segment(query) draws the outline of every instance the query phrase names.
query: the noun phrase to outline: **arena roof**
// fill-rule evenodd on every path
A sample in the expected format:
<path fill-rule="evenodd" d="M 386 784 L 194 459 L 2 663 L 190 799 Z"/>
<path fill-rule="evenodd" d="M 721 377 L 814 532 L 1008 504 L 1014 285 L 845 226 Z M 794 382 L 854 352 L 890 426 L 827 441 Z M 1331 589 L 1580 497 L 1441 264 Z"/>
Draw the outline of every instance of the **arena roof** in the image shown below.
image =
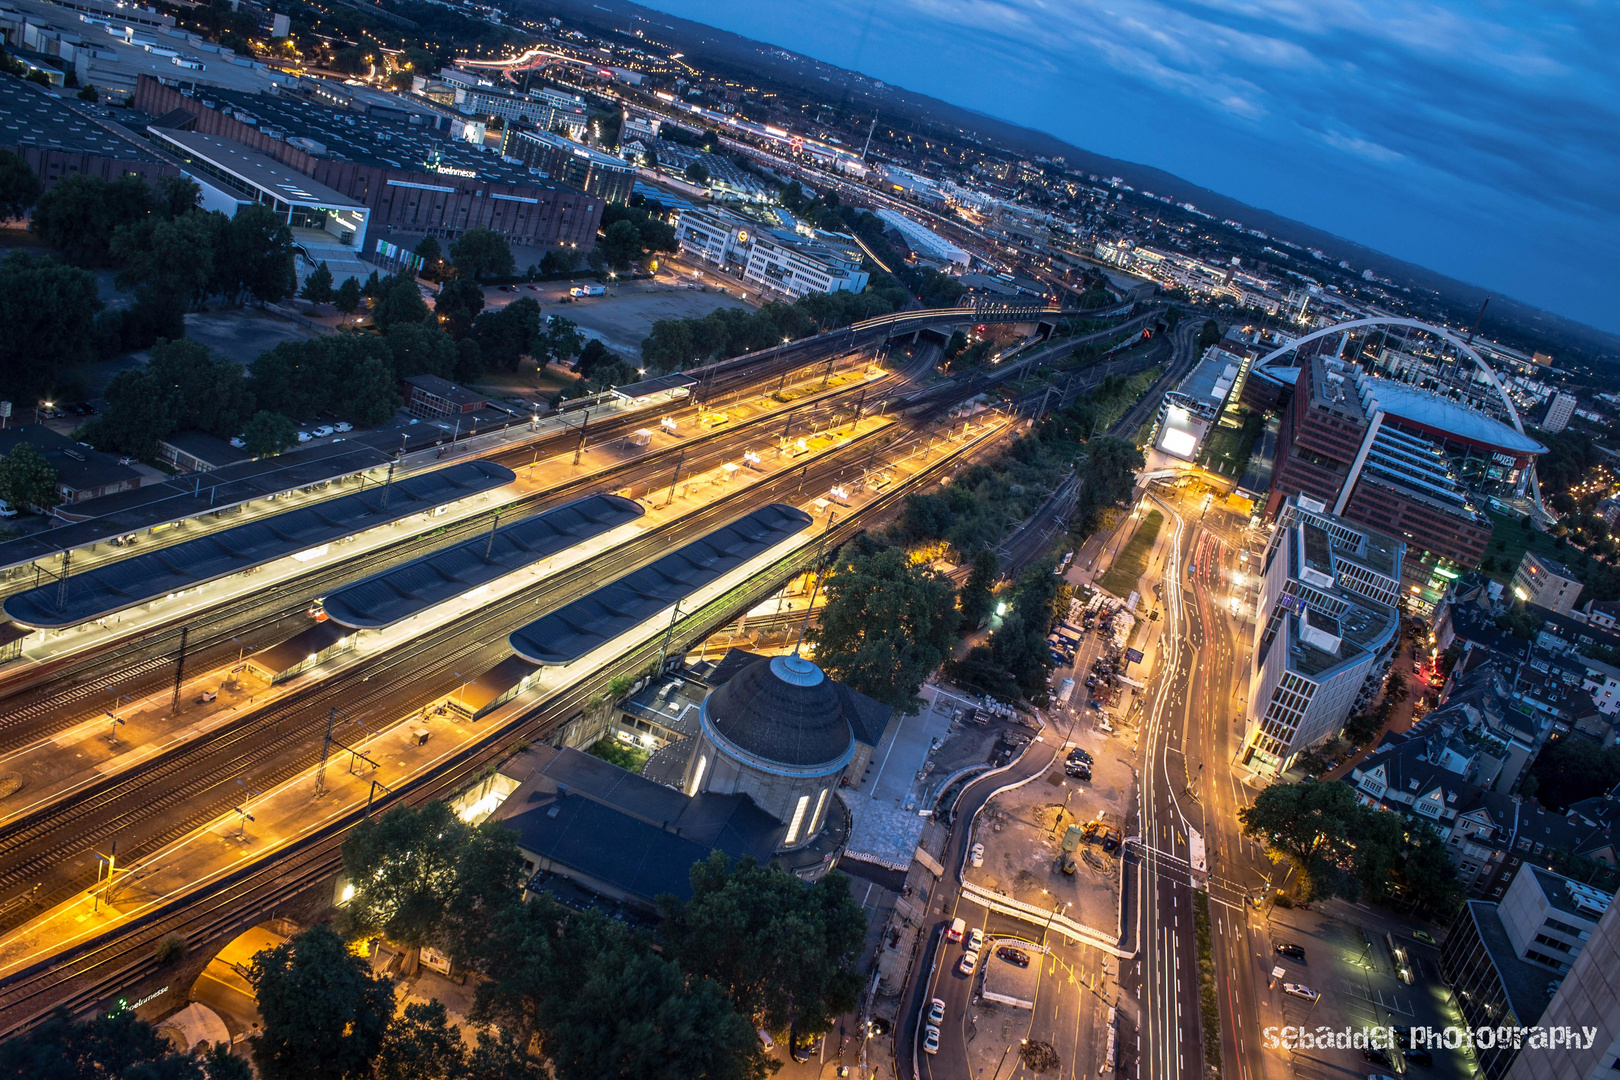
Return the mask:
<path fill-rule="evenodd" d="M 522 521 L 422 557 L 343 587 L 325 598 L 322 605 L 332 621 L 358 629 L 380 629 L 417 614 L 430 607 L 522 569 L 585 540 L 637 519 L 646 512 L 639 503 L 613 494 L 597 494 L 576 500 Z"/>
<path fill-rule="evenodd" d="M 478 459 L 459 464 L 254 521 L 156 551 L 100 566 L 68 578 L 65 602 L 58 605 L 59 585 L 55 581 L 8 597 L 0 608 L 19 624 L 41 628 L 61 628 L 78 625 L 178 591 L 190 589 L 276 559 L 289 556 L 501 486 L 516 479 L 511 469 Z"/>
<path fill-rule="evenodd" d="M 1363 375 L 1358 381 L 1364 406 L 1370 413 L 1374 408 L 1419 425 L 1443 437 L 1455 438 L 1516 455 L 1539 455 L 1547 452 L 1547 447 L 1509 425 L 1455 400 L 1396 381 Z"/>
<path fill-rule="evenodd" d="M 807 513 L 782 503 L 770 504 L 511 633 L 509 640 L 514 652 L 538 664 L 563 665 L 573 661 L 809 526 L 812 520 Z"/>

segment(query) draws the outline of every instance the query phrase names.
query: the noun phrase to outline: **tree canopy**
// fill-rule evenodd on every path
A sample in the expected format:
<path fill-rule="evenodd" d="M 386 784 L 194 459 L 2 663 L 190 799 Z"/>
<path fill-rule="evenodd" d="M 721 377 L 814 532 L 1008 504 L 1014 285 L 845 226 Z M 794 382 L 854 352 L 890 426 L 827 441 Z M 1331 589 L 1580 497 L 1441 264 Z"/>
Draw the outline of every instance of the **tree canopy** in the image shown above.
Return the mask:
<path fill-rule="evenodd" d="M 72 1021 L 65 1009 L 58 1009 L 35 1027 L 0 1042 L 0 1080 L 195 1080 L 253 1080 L 249 1063 L 217 1048 L 199 1057 L 178 1054 L 156 1029 L 128 1009 L 80 1023 Z"/>
<path fill-rule="evenodd" d="M 287 941 L 254 956 L 249 976 L 264 1025 L 263 1033 L 252 1040 L 253 1059 L 263 1080 L 345 1080 L 362 1075 L 379 1053 L 394 1010 L 394 992 L 387 979 L 371 975 L 367 960 L 352 953 L 339 935 L 329 926 L 321 923 Z"/>
<path fill-rule="evenodd" d="M 486 277 L 512 275 L 514 268 L 514 260 L 507 240 L 499 233 L 487 228 L 472 228 L 450 245 L 450 257 L 458 272 L 475 280 L 481 280 Z"/>
<path fill-rule="evenodd" d="M 57 486 L 58 472 L 43 455 L 29 442 L 19 442 L 4 458 L 0 458 L 0 495 L 12 508 L 21 511 L 33 506 L 47 512 L 60 502 Z"/>
<path fill-rule="evenodd" d="M 0 323 L 6 330 L 0 337 L 0 393 L 18 403 L 31 403 L 52 387 L 63 370 L 92 358 L 97 339 L 96 315 L 102 308 L 93 274 L 50 258 L 43 258 L 16 251 L 0 262 Z"/>
<path fill-rule="evenodd" d="M 827 599 L 817 626 L 811 633 L 817 662 L 831 677 L 884 703 L 903 710 L 914 711 L 921 683 L 948 657 L 956 639 L 955 595 L 949 579 L 926 565 L 912 563 L 898 546 L 861 551 L 861 545 L 849 544 L 840 553 L 823 587 Z"/>

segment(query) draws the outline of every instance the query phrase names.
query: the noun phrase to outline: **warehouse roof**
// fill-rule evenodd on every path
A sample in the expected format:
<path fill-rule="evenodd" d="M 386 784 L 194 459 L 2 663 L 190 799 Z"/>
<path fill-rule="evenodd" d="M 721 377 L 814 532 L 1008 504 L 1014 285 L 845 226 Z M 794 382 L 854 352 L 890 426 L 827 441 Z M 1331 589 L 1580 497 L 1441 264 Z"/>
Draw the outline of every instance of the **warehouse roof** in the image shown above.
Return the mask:
<path fill-rule="evenodd" d="M 549 511 L 389 569 L 346 586 L 324 598 L 323 606 L 331 620 L 358 629 L 381 629 L 518 570 L 638 518 L 645 512 L 639 503 L 613 494 L 597 494 L 573 501 Z"/>
<path fill-rule="evenodd" d="M 65 601 L 58 605 L 59 585 L 54 582 L 8 597 L 2 606 L 7 616 L 28 627 L 59 628 L 77 625 L 283 557 L 289 556 L 510 483 L 516 476 L 505 467 L 481 460 L 465 462 L 396 482 L 386 487 L 380 486 L 254 521 L 153 552 L 107 564 L 68 578 Z"/>
<path fill-rule="evenodd" d="M 809 515 L 786 504 L 768 505 L 513 632 L 508 639 L 515 652 L 538 664 L 564 665 L 580 657 L 809 526 L 812 520 Z"/>
<path fill-rule="evenodd" d="M 0 145 L 9 146 L 33 145 L 38 147 L 126 160 L 156 162 L 160 159 L 138 145 L 133 139 L 125 138 L 70 106 L 43 88 L 11 75 L 0 75 Z"/>

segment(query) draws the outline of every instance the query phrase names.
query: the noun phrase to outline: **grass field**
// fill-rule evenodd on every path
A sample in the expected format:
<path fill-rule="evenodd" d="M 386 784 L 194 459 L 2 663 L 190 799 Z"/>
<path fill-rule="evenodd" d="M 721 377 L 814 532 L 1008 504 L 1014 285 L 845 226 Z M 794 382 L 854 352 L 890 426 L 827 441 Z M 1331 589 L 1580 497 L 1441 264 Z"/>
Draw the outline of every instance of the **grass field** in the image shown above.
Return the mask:
<path fill-rule="evenodd" d="M 1144 518 L 1131 539 L 1113 562 L 1107 571 L 1095 581 L 1097 586 L 1120 598 L 1128 598 L 1130 592 L 1136 589 L 1138 581 L 1146 569 L 1150 553 L 1163 522 L 1163 515 L 1155 509 Z"/>

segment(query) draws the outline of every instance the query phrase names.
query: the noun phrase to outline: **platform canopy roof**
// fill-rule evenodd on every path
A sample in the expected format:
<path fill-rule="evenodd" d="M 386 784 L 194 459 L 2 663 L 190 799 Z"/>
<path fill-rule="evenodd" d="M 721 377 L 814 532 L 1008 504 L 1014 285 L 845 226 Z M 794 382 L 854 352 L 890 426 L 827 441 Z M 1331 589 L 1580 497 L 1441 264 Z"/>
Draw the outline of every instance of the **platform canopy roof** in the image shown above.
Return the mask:
<path fill-rule="evenodd" d="M 574 661 L 811 525 L 809 514 L 779 502 L 764 507 L 513 632 L 508 639 L 515 653 L 541 665 L 562 665 Z"/>
<path fill-rule="evenodd" d="M 64 596 L 57 581 L 9 596 L 0 607 L 6 615 L 22 625 L 41 628 L 61 628 L 78 625 L 278 559 L 314 549 L 343 538 L 497 488 L 516 479 L 512 470 L 489 461 L 476 459 L 248 522 L 230 529 L 69 575 Z"/>

